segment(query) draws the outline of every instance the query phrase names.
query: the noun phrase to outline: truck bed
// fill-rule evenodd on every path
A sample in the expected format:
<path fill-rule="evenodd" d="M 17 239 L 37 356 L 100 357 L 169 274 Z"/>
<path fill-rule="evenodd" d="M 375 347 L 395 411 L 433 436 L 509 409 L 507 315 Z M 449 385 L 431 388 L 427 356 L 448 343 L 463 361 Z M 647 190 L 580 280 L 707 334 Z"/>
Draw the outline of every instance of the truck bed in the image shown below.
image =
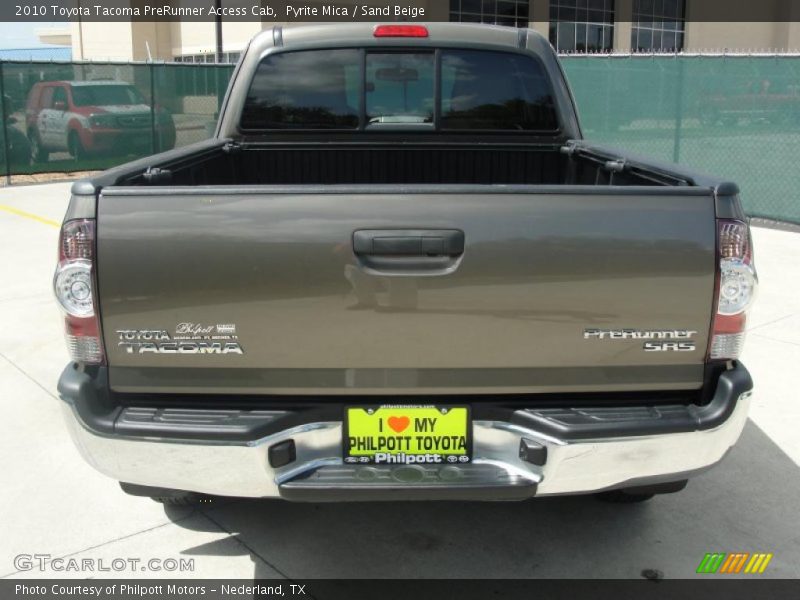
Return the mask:
<path fill-rule="evenodd" d="M 219 143 L 200 152 L 167 153 L 160 161 L 151 159 L 144 168 L 122 176 L 115 183 L 127 185 L 173 185 L 178 186 L 217 185 L 386 184 L 487 184 L 655 186 L 687 185 L 687 176 L 649 166 L 624 165 L 615 156 L 584 146 L 557 144 L 468 144 L 462 143 L 344 144 L 318 143 L 276 143 L 231 144 Z M 147 172 L 147 168 L 159 170 L 157 176 Z"/>

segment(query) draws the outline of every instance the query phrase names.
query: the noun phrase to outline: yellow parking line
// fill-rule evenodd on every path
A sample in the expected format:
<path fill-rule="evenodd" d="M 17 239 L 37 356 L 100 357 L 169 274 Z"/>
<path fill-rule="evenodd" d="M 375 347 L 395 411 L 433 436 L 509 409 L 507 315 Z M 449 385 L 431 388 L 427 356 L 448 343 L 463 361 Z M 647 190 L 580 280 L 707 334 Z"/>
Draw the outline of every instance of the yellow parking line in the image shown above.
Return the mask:
<path fill-rule="evenodd" d="M 30 213 L 5 205 L 0 205 L 0 209 L 13 214 L 23 217 L 28 218 L 53 227 L 60 228 L 61 224 L 55 221 Z"/>

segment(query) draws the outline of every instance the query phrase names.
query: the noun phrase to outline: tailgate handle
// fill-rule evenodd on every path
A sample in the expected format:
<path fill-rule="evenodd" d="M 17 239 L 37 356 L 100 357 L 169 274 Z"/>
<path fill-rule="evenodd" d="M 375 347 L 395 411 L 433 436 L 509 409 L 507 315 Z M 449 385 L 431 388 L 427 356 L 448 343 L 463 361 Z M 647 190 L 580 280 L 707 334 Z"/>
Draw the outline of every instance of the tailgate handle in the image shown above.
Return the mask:
<path fill-rule="evenodd" d="M 393 230 L 358 230 L 353 233 L 353 250 L 360 268 L 371 275 L 384 276 L 429 276 L 446 275 L 455 271 L 463 257 L 465 245 L 465 236 L 463 231 L 454 229 L 443 230 L 437 229 L 395 229 Z"/>
<path fill-rule="evenodd" d="M 464 232 L 459 230 L 358 230 L 353 233 L 353 251 L 357 256 L 396 257 L 418 257 L 422 258 L 449 257 L 460 256 L 464 251 Z"/>

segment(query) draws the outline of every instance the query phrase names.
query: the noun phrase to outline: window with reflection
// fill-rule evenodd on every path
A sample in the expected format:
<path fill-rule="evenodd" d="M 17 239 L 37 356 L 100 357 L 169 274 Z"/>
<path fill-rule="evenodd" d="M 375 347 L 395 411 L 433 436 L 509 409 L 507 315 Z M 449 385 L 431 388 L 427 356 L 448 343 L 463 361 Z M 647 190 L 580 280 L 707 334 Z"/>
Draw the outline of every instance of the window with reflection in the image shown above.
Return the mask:
<path fill-rule="evenodd" d="M 450 22 L 470 22 L 522 27 L 528 27 L 531 0 L 450 0 Z"/>
<path fill-rule="evenodd" d="M 683 49 L 685 29 L 685 0 L 634 0 L 631 39 L 631 48 L 637 52 L 678 52 Z"/>
<path fill-rule="evenodd" d="M 559 53 L 610 52 L 613 48 L 614 14 L 614 0 L 552 0 L 550 7 L 550 28 L 549 33 L 550 41 Z"/>
<path fill-rule="evenodd" d="M 442 129 L 453 130 L 474 130 L 551 131 L 559 128 L 549 81 L 541 63 L 530 57 L 510 53 L 473 50 L 444 50 L 442 54 L 441 74 L 442 118 Z"/>
<path fill-rule="evenodd" d="M 300 51 L 275 54 L 264 59 L 258 66 L 245 102 L 240 126 L 245 129 L 356 129 L 359 124 L 359 98 L 361 93 L 360 52 L 355 49 L 336 49 L 323 52 L 317 51 Z"/>

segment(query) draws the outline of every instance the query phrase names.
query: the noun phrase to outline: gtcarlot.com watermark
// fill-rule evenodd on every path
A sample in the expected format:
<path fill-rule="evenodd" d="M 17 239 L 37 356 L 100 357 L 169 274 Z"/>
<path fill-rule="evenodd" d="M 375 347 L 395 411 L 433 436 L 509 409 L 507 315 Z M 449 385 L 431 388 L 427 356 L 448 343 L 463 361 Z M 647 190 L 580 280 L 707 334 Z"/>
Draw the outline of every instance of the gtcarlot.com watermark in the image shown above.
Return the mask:
<path fill-rule="evenodd" d="M 49 554 L 19 554 L 14 557 L 14 567 L 19 571 L 32 571 L 58 573 L 67 572 L 87 573 L 122 572 L 174 572 L 179 573 L 194 572 L 195 568 L 194 558 L 149 558 L 145 559 L 138 557 L 92 558 L 53 557 Z"/>

